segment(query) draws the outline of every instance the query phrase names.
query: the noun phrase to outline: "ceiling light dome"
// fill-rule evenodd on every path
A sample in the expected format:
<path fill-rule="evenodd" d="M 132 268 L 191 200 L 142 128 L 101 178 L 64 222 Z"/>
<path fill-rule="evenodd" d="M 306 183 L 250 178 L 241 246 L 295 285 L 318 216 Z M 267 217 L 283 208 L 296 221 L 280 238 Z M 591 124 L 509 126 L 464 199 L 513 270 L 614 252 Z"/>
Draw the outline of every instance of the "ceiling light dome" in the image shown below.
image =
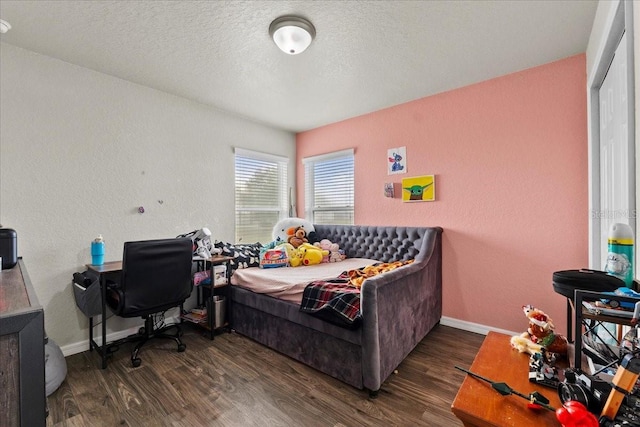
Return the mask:
<path fill-rule="evenodd" d="M 283 16 L 274 20 L 269 27 L 269 33 L 278 47 L 284 52 L 288 54 L 293 55 L 301 53 L 308 48 L 314 38 L 316 33 L 313 24 L 309 21 L 303 18 L 295 16 Z"/>

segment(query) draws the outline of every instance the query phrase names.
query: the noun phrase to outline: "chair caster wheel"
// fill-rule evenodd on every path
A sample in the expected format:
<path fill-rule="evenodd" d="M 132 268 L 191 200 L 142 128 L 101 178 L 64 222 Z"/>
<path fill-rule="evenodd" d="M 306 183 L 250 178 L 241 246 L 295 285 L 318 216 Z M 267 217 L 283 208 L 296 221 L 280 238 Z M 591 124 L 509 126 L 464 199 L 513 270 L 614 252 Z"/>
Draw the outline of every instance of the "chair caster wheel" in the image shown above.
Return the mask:
<path fill-rule="evenodd" d="M 179 344 L 178 347 L 178 352 L 184 352 L 186 348 L 186 345 L 184 344 Z"/>
<path fill-rule="evenodd" d="M 133 359 L 132 360 L 132 364 L 134 368 L 137 367 L 139 367 L 141 364 L 141 359 L 139 358 L 135 358 Z"/>

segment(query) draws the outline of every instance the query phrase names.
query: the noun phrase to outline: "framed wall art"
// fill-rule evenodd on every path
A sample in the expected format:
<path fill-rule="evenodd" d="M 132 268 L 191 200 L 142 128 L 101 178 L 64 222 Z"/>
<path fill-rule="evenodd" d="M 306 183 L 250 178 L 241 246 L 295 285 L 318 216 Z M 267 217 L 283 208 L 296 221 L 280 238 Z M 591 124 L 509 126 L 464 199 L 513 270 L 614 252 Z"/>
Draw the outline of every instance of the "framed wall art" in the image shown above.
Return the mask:
<path fill-rule="evenodd" d="M 388 150 L 387 159 L 388 175 L 397 174 L 403 174 L 407 172 L 406 147 L 400 147 L 398 148 L 393 148 Z"/>
<path fill-rule="evenodd" d="M 406 202 L 435 201 L 435 175 L 424 175 L 426 176 L 421 176 L 402 179 L 402 201 Z"/>

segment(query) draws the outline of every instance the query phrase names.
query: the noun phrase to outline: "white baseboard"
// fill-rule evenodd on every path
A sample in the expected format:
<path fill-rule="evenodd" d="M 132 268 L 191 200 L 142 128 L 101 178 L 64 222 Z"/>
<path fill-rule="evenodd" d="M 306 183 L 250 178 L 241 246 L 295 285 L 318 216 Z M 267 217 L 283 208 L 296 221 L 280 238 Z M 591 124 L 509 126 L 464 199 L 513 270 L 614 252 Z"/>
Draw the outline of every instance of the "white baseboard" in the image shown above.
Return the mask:
<path fill-rule="evenodd" d="M 511 336 L 516 335 L 520 335 L 520 332 L 515 332 L 470 322 L 444 316 L 441 319 L 440 324 L 458 329 L 480 334 L 487 335 L 489 331 L 499 332 Z M 88 339 L 83 341 L 66 345 L 61 348 L 62 352 L 65 357 L 85 351 L 89 350 L 89 344 Z M 107 334 L 107 342 L 115 341 L 137 332 L 138 327 L 134 327 L 132 328 Z M 166 319 L 169 322 L 177 322 L 180 320 L 176 317 L 171 317 Z"/>
<path fill-rule="evenodd" d="M 89 339 L 78 342 L 69 344 L 61 347 L 61 351 L 65 357 L 69 356 L 89 350 Z M 127 329 L 110 333 L 107 334 L 107 342 L 110 342 L 121 339 L 138 332 L 140 325 Z M 165 321 L 167 324 L 178 323 L 180 319 L 176 316 L 166 318 Z M 97 339 L 94 332 L 94 339 L 98 342 L 102 341 L 99 334 Z M 99 324 L 93 327 L 98 328 Z"/>
<path fill-rule="evenodd" d="M 480 334 L 487 335 L 489 331 L 493 331 L 501 333 L 512 336 L 521 334 L 521 332 L 515 332 L 470 322 L 448 317 L 444 316 L 441 319 L 440 324 L 458 329 Z"/>

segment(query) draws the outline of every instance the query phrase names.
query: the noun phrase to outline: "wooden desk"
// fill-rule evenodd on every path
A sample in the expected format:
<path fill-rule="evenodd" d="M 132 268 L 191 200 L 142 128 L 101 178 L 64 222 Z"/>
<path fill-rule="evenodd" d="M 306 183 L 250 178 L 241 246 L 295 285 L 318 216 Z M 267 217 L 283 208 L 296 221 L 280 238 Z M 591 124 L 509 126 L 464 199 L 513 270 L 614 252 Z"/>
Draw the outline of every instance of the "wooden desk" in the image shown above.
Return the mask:
<path fill-rule="evenodd" d="M 106 298 L 107 280 L 110 278 L 117 281 L 122 272 L 122 261 L 112 261 L 99 265 L 86 264 L 87 269 L 91 270 L 97 273 L 100 278 L 101 294 L 101 332 L 102 336 L 100 346 L 94 339 L 93 331 L 94 331 L 93 317 L 89 317 L 90 339 L 90 351 L 95 349 L 101 357 L 101 368 L 106 369 L 110 349 L 107 345 L 106 334 Z M 204 261 L 210 265 L 210 275 L 212 282 L 210 297 L 207 302 L 208 316 L 208 321 L 207 325 L 210 332 L 210 339 L 214 340 L 215 322 L 215 305 L 213 301 L 214 289 L 218 287 L 213 285 L 214 273 L 214 266 L 227 263 L 227 282 L 229 282 L 230 272 L 229 262 L 235 258 L 221 255 L 216 255 L 206 260 L 196 258 L 193 262 L 200 261 Z"/>
<path fill-rule="evenodd" d="M 467 375 L 460 388 L 451 408 L 453 413 L 467 426 L 485 427 L 489 426 L 510 427 L 544 426 L 561 427 L 554 413 L 547 410 L 533 411 L 527 408 L 527 401 L 517 396 L 503 396 L 493 389 L 490 384 Z M 528 377 L 528 371 L 529 355 L 518 352 L 510 347 L 510 336 L 493 332 L 489 332 L 469 370 L 496 382 L 504 382 L 514 389 L 524 394 L 528 394 L 534 391 L 538 391 L 548 398 L 552 407 L 557 408 L 561 406 L 556 390 L 529 382 Z"/>
<path fill-rule="evenodd" d="M 101 331 L 102 335 L 101 340 L 102 344 L 98 345 L 94 339 L 93 332 L 94 328 L 93 317 L 89 317 L 90 339 L 90 351 L 95 349 L 101 357 L 101 368 L 106 369 L 109 352 L 106 339 L 106 299 L 107 279 L 110 277 L 119 277 L 122 271 L 122 261 L 113 261 L 98 265 L 86 264 L 87 269 L 97 272 L 100 278 L 101 296 Z"/>

